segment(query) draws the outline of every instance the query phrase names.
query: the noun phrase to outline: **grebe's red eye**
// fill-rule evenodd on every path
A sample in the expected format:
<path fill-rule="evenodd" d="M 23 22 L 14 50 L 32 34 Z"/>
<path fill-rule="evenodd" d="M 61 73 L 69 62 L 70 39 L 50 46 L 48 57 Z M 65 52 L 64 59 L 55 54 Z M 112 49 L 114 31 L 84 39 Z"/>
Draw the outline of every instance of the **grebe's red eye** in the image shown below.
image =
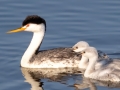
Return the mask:
<path fill-rule="evenodd" d="M 26 27 L 29 27 L 29 24 L 27 24 Z"/>

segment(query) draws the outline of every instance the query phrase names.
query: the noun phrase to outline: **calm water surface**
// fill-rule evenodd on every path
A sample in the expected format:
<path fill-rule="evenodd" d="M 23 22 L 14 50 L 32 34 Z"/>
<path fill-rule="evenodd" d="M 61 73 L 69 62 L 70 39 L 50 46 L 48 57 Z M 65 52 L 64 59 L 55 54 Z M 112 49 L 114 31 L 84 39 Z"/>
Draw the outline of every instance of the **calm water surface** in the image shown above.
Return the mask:
<path fill-rule="evenodd" d="M 93 0 L 89 1 L 85 0 L 67 0 L 63 1 L 51 0 L 34 0 L 28 1 L 22 0 L 16 1 L 18 0 L 1 0 L 0 3 L 0 72 L 0 90 L 43 90 L 41 89 L 48 90 L 68 90 L 83 89 L 87 90 L 91 87 L 91 90 L 119 90 L 119 85 L 113 85 L 113 89 L 108 87 L 112 86 L 112 85 L 100 83 L 97 83 L 96 85 L 96 81 L 92 81 L 84 79 L 83 79 L 81 75 L 69 75 L 65 76 L 63 75 L 59 76 L 59 75 L 53 73 L 46 73 L 46 74 L 42 76 L 38 74 L 22 69 L 19 67 L 21 58 L 31 39 L 32 35 L 32 33 L 24 32 L 12 34 L 6 34 L 7 31 L 11 29 L 16 29 L 14 28 L 20 27 L 23 20 L 27 15 L 35 14 L 39 15 L 45 19 L 47 23 L 47 31 L 44 40 L 42 44 L 41 49 L 48 49 L 58 47 L 70 47 L 74 45 L 77 41 L 83 40 L 87 41 L 91 45 L 104 52 L 105 52 L 110 55 L 110 57 L 116 58 L 120 58 L 120 5 L 120 1 L 118 0 Z M 73 84 L 83 82 L 87 82 L 87 86 L 86 83 L 82 87 L 82 84 L 74 87 L 72 87 Z M 47 72 L 47 70 L 44 70 L 43 71 Z M 51 71 L 48 70 L 48 72 L 53 72 Z M 46 72 L 41 72 L 44 74 Z"/>

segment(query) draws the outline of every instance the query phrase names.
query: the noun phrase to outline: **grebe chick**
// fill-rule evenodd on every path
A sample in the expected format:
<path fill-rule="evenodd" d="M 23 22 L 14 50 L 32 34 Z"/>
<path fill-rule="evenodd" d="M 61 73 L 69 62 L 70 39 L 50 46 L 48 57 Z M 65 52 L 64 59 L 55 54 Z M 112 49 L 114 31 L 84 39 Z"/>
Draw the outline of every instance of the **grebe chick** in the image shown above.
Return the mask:
<path fill-rule="evenodd" d="M 96 63 L 98 60 L 98 53 L 96 49 L 97 48 L 92 47 L 88 47 L 88 48 L 81 52 L 82 58 L 85 57 L 89 60 L 88 65 L 85 71 L 84 75 L 85 77 L 94 79 L 104 81 L 119 82 L 120 82 L 120 73 L 119 75 L 120 71 L 120 70 L 115 68 L 116 64 L 115 63 L 113 67 L 112 68 L 110 64 L 116 62 L 117 62 L 117 63 L 119 66 L 120 68 L 120 60 L 111 60 L 111 62 L 106 64 L 101 67 L 97 69 L 95 67 Z"/>

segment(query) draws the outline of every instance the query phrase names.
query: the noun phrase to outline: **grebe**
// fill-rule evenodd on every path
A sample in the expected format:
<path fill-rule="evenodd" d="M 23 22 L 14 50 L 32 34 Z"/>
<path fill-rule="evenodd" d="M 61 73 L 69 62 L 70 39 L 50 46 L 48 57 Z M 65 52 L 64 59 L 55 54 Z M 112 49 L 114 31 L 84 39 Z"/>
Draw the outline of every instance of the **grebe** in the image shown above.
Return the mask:
<path fill-rule="evenodd" d="M 82 58 L 84 57 L 88 59 L 89 60 L 88 65 L 85 71 L 84 75 L 85 77 L 94 79 L 104 81 L 119 82 L 120 82 L 120 69 L 117 69 L 116 66 L 120 68 L 120 60 L 112 60 L 109 62 L 96 69 L 95 67 L 96 63 L 98 60 L 98 54 L 97 50 L 93 47 L 89 47 L 87 48 L 81 52 Z M 111 66 L 111 64 L 113 65 L 115 66 Z"/>
<path fill-rule="evenodd" d="M 98 68 L 102 66 L 103 64 L 104 63 L 105 63 L 107 59 L 107 61 L 111 60 L 108 55 L 103 52 L 99 50 L 97 50 L 98 54 L 98 62 L 96 64 L 96 68 Z M 84 50 L 89 47 L 91 46 L 85 41 L 80 41 L 77 43 L 72 47 L 74 52 L 80 52 Z M 80 60 L 79 67 L 79 68 L 83 69 L 87 69 L 86 68 L 88 64 L 88 59 L 86 57 L 82 57 L 82 60 Z M 100 61 L 103 60 L 103 62 Z M 100 62 L 102 63 L 99 63 Z"/>
<path fill-rule="evenodd" d="M 22 57 L 21 62 L 21 67 L 32 68 L 57 68 L 74 67 L 78 67 L 80 59 L 81 59 L 81 55 L 79 55 L 79 54 L 72 51 L 72 48 L 58 48 L 47 50 L 39 51 L 39 48 L 42 42 L 46 29 L 46 21 L 44 19 L 37 15 L 31 15 L 26 17 L 22 24 L 22 27 L 12 30 L 11 30 L 6 33 L 13 33 L 23 31 L 33 32 L 33 37 L 30 44 L 25 52 Z"/>

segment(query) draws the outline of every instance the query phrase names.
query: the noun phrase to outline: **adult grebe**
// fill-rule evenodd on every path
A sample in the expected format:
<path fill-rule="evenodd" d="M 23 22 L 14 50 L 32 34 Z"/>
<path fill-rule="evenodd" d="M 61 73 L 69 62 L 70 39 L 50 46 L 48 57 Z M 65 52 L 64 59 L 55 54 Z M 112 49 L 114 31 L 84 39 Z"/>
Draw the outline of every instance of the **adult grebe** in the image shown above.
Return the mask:
<path fill-rule="evenodd" d="M 33 32 L 33 37 L 30 44 L 25 52 L 22 57 L 21 61 L 21 65 L 22 67 L 31 68 L 57 68 L 74 67 L 78 67 L 80 59 L 81 59 L 81 56 L 76 53 L 72 51 L 72 48 L 57 48 L 48 50 L 38 51 L 43 39 L 46 29 L 46 21 L 44 19 L 37 15 L 31 15 L 26 17 L 22 24 L 22 27 L 12 30 L 6 33 L 12 33 L 16 32 L 25 31 Z"/>
<path fill-rule="evenodd" d="M 88 47 L 88 48 L 81 52 L 82 58 L 85 57 L 89 60 L 88 65 L 85 71 L 84 75 L 85 77 L 94 79 L 104 81 L 105 81 L 120 82 L 120 70 L 116 68 L 115 69 L 117 63 L 118 64 L 117 67 L 118 65 L 120 69 L 120 63 L 120 60 L 111 60 L 111 62 L 106 63 L 106 64 L 101 66 L 101 67 L 96 69 L 95 67 L 96 63 L 98 60 L 98 54 L 97 50 L 93 47 Z M 109 65 L 111 64 L 112 62 L 114 66 Z M 118 62 L 115 64 L 114 63 L 114 62 Z"/>
<path fill-rule="evenodd" d="M 106 62 L 107 59 L 107 61 L 111 60 L 108 55 L 103 52 L 99 50 L 97 50 L 98 54 L 98 61 L 96 65 L 96 68 L 98 68 Z M 74 52 L 80 52 L 84 50 L 89 47 L 91 46 L 85 41 L 80 41 L 78 42 L 72 47 Z M 87 69 L 86 68 L 88 65 L 88 59 L 86 57 L 82 57 L 82 60 L 80 60 L 79 67 L 79 68 L 83 69 Z M 104 61 L 100 63 L 99 63 L 102 59 Z"/>

